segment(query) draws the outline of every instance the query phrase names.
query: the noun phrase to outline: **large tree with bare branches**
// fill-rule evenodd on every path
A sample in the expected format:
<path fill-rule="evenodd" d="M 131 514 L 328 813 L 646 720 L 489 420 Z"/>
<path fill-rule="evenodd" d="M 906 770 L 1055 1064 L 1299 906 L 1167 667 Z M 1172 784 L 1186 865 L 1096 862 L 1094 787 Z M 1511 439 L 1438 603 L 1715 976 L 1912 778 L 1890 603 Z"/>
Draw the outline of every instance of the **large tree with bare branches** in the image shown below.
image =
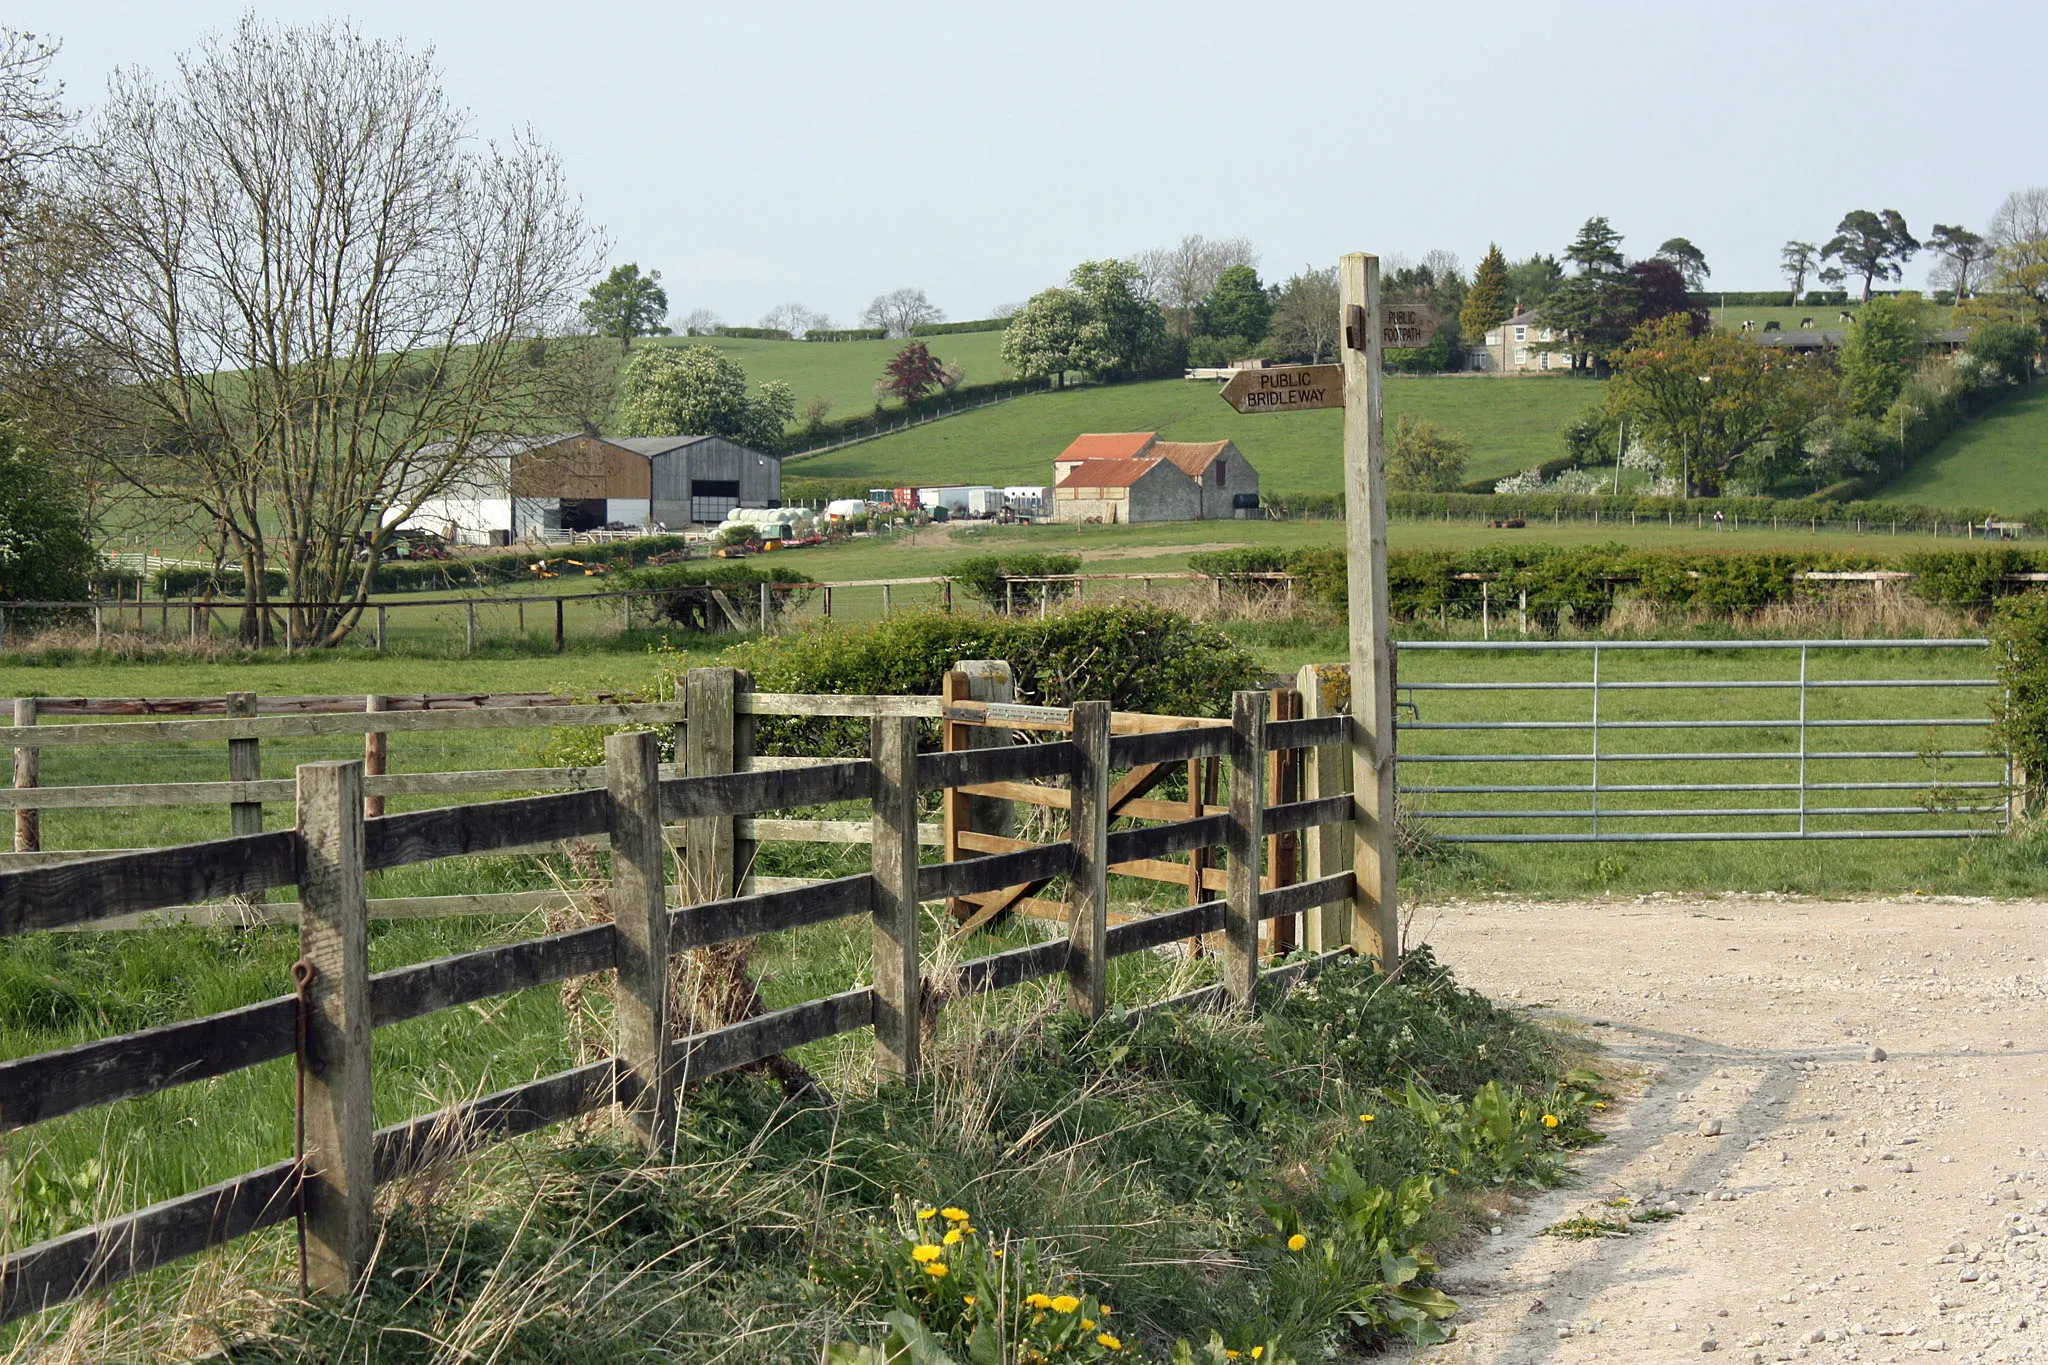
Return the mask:
<path fill-rule="evenodd" d="M 98 240 L 76 316 L 113 378 L 103 406 L 117 475 L 149 497 L 183 507 L 218 535 L 221 553 L 244 570 L 246 628 L 259 638 L 276 628 L 264 570 L 282 566 L 292 601 L 331 604 L 295 609 L 295 637 L 308 644 L 340 641 L 358 618 L 389 530 L 428 500 L 486 480 L 509 440 L 534 433 L 549 391 L 536 377 L 534 339 L 564 329 L 595 262 L 595 243 L 552 155 L 521 137 L 504 146 L 477 142 L 466 115 L 447 100 L 433 59 L 334 22 L 312 28 L 270 24 L 253 16 L 180 60 L 173 78 L 126 72 L 112 80 L 87 174 Z"/>

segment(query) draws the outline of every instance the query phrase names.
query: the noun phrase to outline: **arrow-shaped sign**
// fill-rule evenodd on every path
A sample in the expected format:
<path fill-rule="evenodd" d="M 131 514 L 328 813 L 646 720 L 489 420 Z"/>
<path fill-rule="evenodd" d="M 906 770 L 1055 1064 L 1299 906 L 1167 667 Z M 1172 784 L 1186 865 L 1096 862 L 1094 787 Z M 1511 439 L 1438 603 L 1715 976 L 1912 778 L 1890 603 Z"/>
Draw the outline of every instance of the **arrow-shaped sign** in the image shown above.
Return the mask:
<path fill-rule="evenodd" d="M 1343 366 L 1333 364 L 1240 370 L 1234 373 L 1221 390 L 1221 396 L 1241 414 L 1306 410 L 1343 407 Z"/>

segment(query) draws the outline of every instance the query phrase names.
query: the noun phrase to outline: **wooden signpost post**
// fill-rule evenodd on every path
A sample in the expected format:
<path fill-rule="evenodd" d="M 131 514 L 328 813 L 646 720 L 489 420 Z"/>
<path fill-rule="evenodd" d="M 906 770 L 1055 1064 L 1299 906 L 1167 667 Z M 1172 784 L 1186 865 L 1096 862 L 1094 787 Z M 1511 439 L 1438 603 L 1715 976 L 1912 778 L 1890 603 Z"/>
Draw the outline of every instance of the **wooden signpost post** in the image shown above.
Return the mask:
<path fill-rule="evenodd" d="M 1381 351 L 1427 345 L 1439 325 L 1434 311 L 1423 305 L 1380 306 L 1378 257 L 1352 252 L 1340 261 L 1341 364 L 1238 371 L 1227 382 L 1221 394 L 1240 414 L 1343 408 L 1349 609 L 1355 890 L 1350 914 L 1352 947 L 1391 971 L 1400 952 L 1395 856 L 1394 665 L 1389 618 L 1381 388 Z"/>

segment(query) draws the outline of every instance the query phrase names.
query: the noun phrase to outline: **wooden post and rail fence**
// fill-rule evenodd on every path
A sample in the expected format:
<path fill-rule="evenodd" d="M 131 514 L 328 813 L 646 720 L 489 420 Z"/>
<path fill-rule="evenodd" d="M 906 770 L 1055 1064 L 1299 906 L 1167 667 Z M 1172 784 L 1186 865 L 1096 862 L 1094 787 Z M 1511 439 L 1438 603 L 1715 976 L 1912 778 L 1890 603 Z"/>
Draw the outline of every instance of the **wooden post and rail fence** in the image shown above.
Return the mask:
<path fill-rule="evenodd" d="M 388 595 L 365 604 L 268 599 L 258 609 L 277 614 L 274 641 L 291 653 L 300 646 L 292 637 L 291 622 L 301 612 L 358 612 L 352 631 L 362 633 L 375 651 L 387 648 L 390 613 L 460 611 L 460 625 L 441 623 L 450 631 L 461 629 L 465 653 L 473 653 L 487 633 L 479 609 L 513 610 L 516 638 L 528 638 L 527 607 L 535 607 L 535 625 L 544 628 L 552 608 L 552 644 L 557 652 L 568 647 L 567 611 L 571 605 L 617 606 L 620 629 L 632 629 L 640 610 L 679 598 L 697 608 L 694 618 L 706 629 L 772 630 L 815 594 L 822 620 L 834 620 L 834 593 L 841 593 L 840 616 L 846 616 L 844 594 L 853 590 L 878 589 L 883 618 L 898 608 L 892 593 L 899 588 L 936 588 L 936 606 L 953 610 L 955 579 L 947 574 L 823 582 L 761 583 L 750 592 L 707 584 L 597 591 L 588 593 L 437 596 Z M 0 602 L 0 640 L 56 619 L 89 623 L 96 646 L 110 633 L 152 634 L 160 639 L 240 638 L 243 603 L 226 597 L 144 599 L 109 600 L 20 600 Z M 1045 612 L 1053 600 L 1086 601 L 1089 584 L 1138 584 L 1141 597 L 1154 598 L 1156 583 L 1206 583 L 1210 602 L 1221 605 L 1225 583 L 1276 587 L 1292 599 L 1295 576 L 1274 571 L 1215 575 L 1186 570 L 1146 573 L 1107 572 L 1020 576 L 1006 580 L 1003 610 Z"/>
<path fill-rule="evenodd" d="M 679 726 L 681 769 L 659 762 L 661 734 L 647 728 L 609 735 L 602 769 L 519 772 L 520 783 L 574 789 L 379 816 L 367 759 L 303 764 L 285 784 L 241 777 L 189 795 L 239 806 L 291 799 L 296 827 L 266 832 L 238 812 L 229 837 L 162 849 L 17 855 L 0 876 L 0 935 L 156 923 L 176 908 L 259 903 L 272 890 L 295 886 L 305 993 L 0 1063 L 0 1132 L 293 1056 L 306 1010 L 304 1154 L 0 1257 L 0 1321 L 11 1320 L 292 1218 L 304 1207 L 312 1285 L 336 1293 L 356 1287 L 370 1259 L 374 1187 L 432 1162 L 614 1105 L 651 1146 L 664 1142 L 691 1085 L 812 1042 L 869 1027 L 880 1072 L 915 1076 L 925 1019 L 936 1002 L 1063 976 L 1067 1002 L 1092 1017 L 1107 1007 L 1110 959 L 1191 939 L 1215 946 L 1220 982 L 1152 1007 L 1250 1007 L 1262 980 L 1281 987 L 1345 951 L 1389 961 L 1397 948 L 1359 896 L 1351 870 L 1350 718 L 1333 712 L 1319 672 L 1304 669 L 1300 719 L 1265 692 L 1238 692 L 1228 721 L 1115 713 L 1102 701 L 1049 709 L 1006 702 L 1007 669 L 982 663 L 953 673 L 941 698 L 765 695 L 734 669 L 694 670 L 676 702 L 454 708 L 451 698 L 344 699 L 228 698 L 178 703 L 219 717 L 12 727 L 6 744 L 104 743 L 110 729 L 241 745 L 279 734 L 407 733 L 427 723 Z M 373 1030 L 490 997 L 607 971 L 617 973 L 615 1055 L 377 1130 L 370 1111 Z M 609 845 L 611 921 L 372 974 L 368 969 L 369 875 L 431 860 L 548 848 L 572 839 Z M 700 947 L 854 917 L 870 919 L 876 952 L 872 984 L 694 1031 L 669 986 L 669 958 Z M 1063 920 L 1062 935 L 924 975 L 920 905 L 954 905 L 966 931 L 1006 908 Z M 864 716 L 873 722 L 867 758 L 773 759 L 752 754 L 759 716 Z M 870 871 L 817 881 L 748 879 L 754 840 L 794 837 L 872 844 Z M 1147 915 L 1111 911 L 1110 875 L 1164 878 L 1190 888 L 1190 905 Z M 1066 837 L 1035 845 L 996 833 L 1017 801 L 1066 812 Z M 1299 919 L 1310 956 L 1262 974 L 1260 927 Z M 866 821 L 777 819 L 767 813 L 862 800 Z M 1301 844 L 1307 879 L 1281 882 L 1272 840 Z M 1142 794 L 1180 771 L 1198 777 L 1186 802 L 1149 800 Z M 1301 777 L 1273 800 L 1269 771 L 1276 755 Z M 435 774 L 444 792 L 515 775 Z M 936 720 L 947 747 L 919 753 L 919 729 Z M 920 794 L 936 791 L 943 823 L 920 823 Z M 1067 881 L 1063 899 L 1036 897 L 1053 878 Z M 944 861 L 923 863 L 920 845 L 942 844 Z M 57 701 L 49 712 L 83 714 L 86 703 Z M 1206 779 L 1219 763 L 1228 803 Z M 17 790 L 48 801 L 66 788 Z"/>

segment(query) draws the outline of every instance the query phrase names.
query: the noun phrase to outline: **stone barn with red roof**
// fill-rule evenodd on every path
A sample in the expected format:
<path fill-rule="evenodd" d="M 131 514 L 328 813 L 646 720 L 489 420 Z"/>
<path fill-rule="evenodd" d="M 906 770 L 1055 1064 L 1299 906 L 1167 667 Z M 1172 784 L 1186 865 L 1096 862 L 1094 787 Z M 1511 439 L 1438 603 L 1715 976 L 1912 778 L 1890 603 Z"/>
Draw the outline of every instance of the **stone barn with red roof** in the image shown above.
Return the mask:
<path fill-rule="evenodd" d="M 1259 514 L 1259 473 L 1230 441 L 1195 443 L 1160 441 L 1156 432 L 1083 434 L 1055 460 L 1054 517 L 1055 521 L 1116 523 L 1257 518 Z"/>

